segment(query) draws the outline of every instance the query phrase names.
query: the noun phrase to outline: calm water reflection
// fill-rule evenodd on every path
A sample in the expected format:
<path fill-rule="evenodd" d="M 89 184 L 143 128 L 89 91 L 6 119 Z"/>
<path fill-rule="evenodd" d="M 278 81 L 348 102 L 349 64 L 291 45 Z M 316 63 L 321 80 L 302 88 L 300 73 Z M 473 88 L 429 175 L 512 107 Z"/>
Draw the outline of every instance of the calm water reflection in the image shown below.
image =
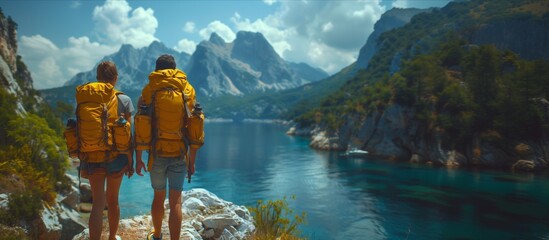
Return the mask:
<path fill-rule="evenodd" d="M 319 152 L 309 148 L 307 139 L 285 135 L 286 127 L 273 124 L 259 123 L 206 123 L 206 143 L 200 151 L 197 164 L 197 172 L 191 184 L 185 183 L 185 189 L 196 188 L 205 188 L 222 198 L 240 205 L 254 205 L 257 200 L 275 199 L 295 195 L 296 199 L 289 204 L 296 212 L 307 211 L 308 224 L 303 226 L 302 231 L 313 239 L 549 239 L 549 177 L 527 174 L 513 174 L 489 171 L 451 170 L 401 163 L 393 163 L 376 159 L 344 158 L 335 153 Z M 123 218 L 149 212 L 152 196 L 148 176 L 123 180 L 120 199 Z"/>

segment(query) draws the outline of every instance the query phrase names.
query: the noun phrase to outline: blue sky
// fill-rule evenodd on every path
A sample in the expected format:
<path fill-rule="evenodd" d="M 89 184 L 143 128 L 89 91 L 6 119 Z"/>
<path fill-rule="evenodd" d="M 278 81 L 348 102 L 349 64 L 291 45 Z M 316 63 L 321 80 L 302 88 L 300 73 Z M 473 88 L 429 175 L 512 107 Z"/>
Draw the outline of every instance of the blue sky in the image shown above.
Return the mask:
<path fill-rule="evenodd" d="M 60 86 L 77 73 L 90 70 L 104 56 L 116 52 L 122 44 L 130 44 L 138 48 L 144 47 L 156 40 L 163 42 L 168 47 L 191 54 L 200 41 L 208 39 L 211 33 L 215 31 L 228 42 L 232 42 L 239 30 L 261 32 L 285 60 L 296 62 L 304 62 L 324 70 L 331 74 L 336 72 L 355 61 L 368 36 L 373 30 L 373 25 L 385 11 L 395 7 L 441 7 L 447 4 L 450 0 L 342 0 L 338 1 L 292 0 L 287 1 L 271 0 L 223 1 L 199 0 L 187 1 L 165 0 L 148 1 L 144 0 L 135 1 L 117 0 L 95 1 L 70 0 L 14 1 L 0 0 L 0 5 L 5 15 L 11 16 L 18 24 L 18 53 L 28 65 L 33 77 L 35 88 L 40 89 Z"/>

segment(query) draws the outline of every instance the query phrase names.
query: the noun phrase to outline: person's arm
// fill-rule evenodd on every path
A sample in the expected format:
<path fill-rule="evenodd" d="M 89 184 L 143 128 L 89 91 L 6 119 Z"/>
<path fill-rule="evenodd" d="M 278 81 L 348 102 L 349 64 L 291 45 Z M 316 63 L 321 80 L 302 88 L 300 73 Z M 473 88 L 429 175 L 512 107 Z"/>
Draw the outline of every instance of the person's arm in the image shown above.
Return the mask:
<path fill-rule="evenodd" d="M 133 146 L 131 146 L 134 144 L 130 144 L 130 145 L 129 153 L 127 154 L 128 160 L 128 166 L 127 170 L 126 175 L 129 179 L 134 174 L 133 157 Z M 123 114 L 125 118 L 130 124 L 130 126 L 132 126 L 131 117 L 131 112 L 127 112 Z"/>
<path fill-rule="evenodd" d="M 136 173 L 140 176 L 144 176 L 142 172 L 143 170 L 147 173 L 147 169 L 142 159 L 142 154 L 143 150 L 141 150 L 135 149 L 136 155 Z M 137 103 L 138 109 L 142 104 L 142 97 L 140 96 L 138 100 L 138 105 Z M 137 132 L 137 129 L 136 130 Z"/>
<path fill-rule="evenodd" d="M 147 169 L 142 159 L 142 150 L 136 150 L 136 173 L 140 176 L 144 176 L 142 172 L 144 170 L 146 173 L 147 171 Z"/>
<path fill-rule="evenodd" d="M 190 148 L 189 157 L 189 159 L 188 164 L 189 164 L 188 168 L 188 172 L 189 178 L 194 174 L 195 170 L 195 162 L 198 149 L 199 148 Z"/>

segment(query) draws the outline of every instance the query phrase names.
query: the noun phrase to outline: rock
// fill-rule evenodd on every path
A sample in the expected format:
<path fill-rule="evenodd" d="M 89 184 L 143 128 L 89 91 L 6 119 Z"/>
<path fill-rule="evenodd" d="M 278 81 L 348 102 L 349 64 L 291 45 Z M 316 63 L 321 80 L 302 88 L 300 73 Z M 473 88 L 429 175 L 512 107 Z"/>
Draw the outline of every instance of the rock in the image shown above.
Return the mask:
<path fill-rule="evenodd" d="M 418 154 L 412 154 L 411 159 L 410 157 L 410 162 L 413 163 L 421 163 L 422 160 L 420 155 Z"/>
<path fill-rule="evenodd" d="M 225 229 L 224 229 L 220 237 L 220 240 L 236 240 L 236 236 L 235 238 L 232 233 L 229 230 Z"/>
<path fill-rule="evenodd" d="M 66 205 L 72 209 L 77 209 L 77 206 L 79 202 L 79 199 L 80 195 L 77 188 L 73 186 L 72 185 L 71 190 L 60 202 Z"/>
<path fill-rule="evenodd" d="M 213 238 L 215 234 L 215 233 L 214 229 L 208 229 L 207 231 L 206 229 L 202 235 L 203 238 Z"/>
<path fill-rule="evenodd" d="M 92 202 L 92 198 L 91 187 L 88 183 L 81 183 L 80 186 L 80 201 L 83 202 L 90 203 Z"/>
<path fill-rule="evenodd" d="M 9 194 L 5 193 L 1 193 L 3 194 L 0 194 L 0 209 L 2 209 L 6 210 L 8 208 Z"/>
<path fill-rule="evenodd" d="M 59 222 L 62 226 L 61 235 L 60 239 L 72 239 L 76 235 L 86 229 L 86 224 L 81 221 L 79 213 L 73 209 L 68 208 L 66 207 L 62 207 L 62 211 L 58 214 Z"/>
<path fill-rule="evenodd" d="M 79 207 L 79 211 L 83 213 L 90 213 L 92 209 L 92 204 L 90 203 L 80 203 L 78 209 Z"/>
<path fill-rule="evenodd" d="M 513 164 L 511 169 L 514 171 L 521 171 L 530 172 L 534 170 L 535 169 L 535 165 L 534 161 L 530 160 L 519 160 L 514 164 Z"/>
<path fill-rule="evenodd" d="M 520 155 L 522 156 L 526 156 L 532 153 L 531 147 L 529 145 L 522 143 L 515 145 L 515 152 Z"/>
<path fill-rule="evenodd" d="M 202 214 L 206 208 L 206 207 L 203 202 L 196 198 L 192 197 L 184 201 L 182 206 L 183 208 L 183 213 L 187 215 L 193 216 Z"/>
<path fill-rule="evenodd" d="M 40 218 L 33 220 L 32 226 L 36 226 L 30 230 L 35 233 L 31 235 L 38 236 L 38 239 L 60 239 L 61 235 L 62 226 L 59 221 L 57 214 L 54 209 L 52 209 L 45 205 L 43 210 L 40 215 Z"/>
<path fill-rule="evenodd" d="M 240 220 L 236 218 L 236 213 L 235 216 L 228 214 L 218 214 L 206 218 L 202 223 L 203 223 L 205 229 L 208 230 L 213 229 L 216 237 L 220 236 L 222 233 L 230 227 L 232 227 L 240 225 Z"/>
<path fill-rule="evenodd" d="M 312 129 L 307 127 L 308 128 L 304 128 L 296 126 L 293 126 L 289 128 L 289 129 L 286 133 L 287 135 L 298 136 L 311 136 Z"/>

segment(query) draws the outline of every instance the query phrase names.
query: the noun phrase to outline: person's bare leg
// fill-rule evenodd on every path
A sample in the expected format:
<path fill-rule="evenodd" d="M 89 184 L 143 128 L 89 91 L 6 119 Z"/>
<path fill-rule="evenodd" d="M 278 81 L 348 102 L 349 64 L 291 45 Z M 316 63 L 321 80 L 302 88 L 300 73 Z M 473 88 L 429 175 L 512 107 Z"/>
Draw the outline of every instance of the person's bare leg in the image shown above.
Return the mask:
<path fill-rule="evenodd" d="M 92 204 L 92 209 L 89 220 L 89 234 L 90 240 L 98 240 L 101 238 L 102 230 L 102 217 L 106 202 L 105 197 L 105 192 L 104 188 L 105 184 L 105 175 L 89 175 L 88 178 L 90 183 L 92 194 L 93 201 Z"/>
<path fill-rule="evenodd" d="M 169 220 L 169 225 L 170 237 L 172 240 L 176 240 L 180 238 L 181 227 L 182 221 L 182 211 L 181 207 L 182 203 L 182 193 L 181 191 L 173 190 L 169 190 L 169 203 L 170 207 Z"/>
<path fill-rule="evenodd" d="M 108 206 L 108 211 L 109 233 L 109 240 L 115 240 L 116 234 L 119 226 L 120 214 L 119 201 L 118 201 L 121 182 L 122 182 L 123 174 L 116 176 L 107 176 L 107 182 L 106 199 Z"/>
<path fill-rule="evenodd" d="M 151 209 L 151 213 L 154 229 L 154 237 L 159 238 L 161 234 L 162 228 L 162 222 L 164 215 L 164 203 L 166 194 L 166 190 L 155 190 L 154 193 L 154 197 Z"/>

